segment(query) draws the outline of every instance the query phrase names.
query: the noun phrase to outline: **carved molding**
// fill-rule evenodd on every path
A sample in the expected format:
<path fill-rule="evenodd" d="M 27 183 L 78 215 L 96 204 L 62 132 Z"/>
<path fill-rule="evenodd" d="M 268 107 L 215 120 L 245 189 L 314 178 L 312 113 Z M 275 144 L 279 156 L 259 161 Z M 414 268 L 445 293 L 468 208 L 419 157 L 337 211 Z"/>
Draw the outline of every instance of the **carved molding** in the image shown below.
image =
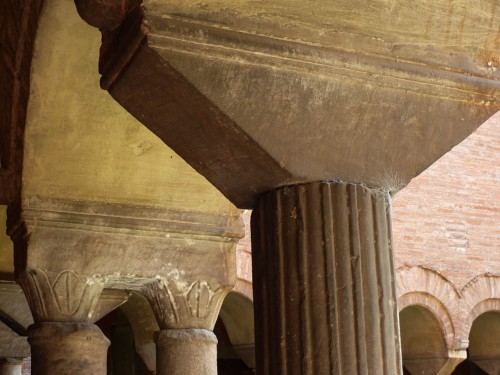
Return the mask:
<path fill-rule="evenodd" d="M 105 203 L 88 201 L 79 201 L 59 199 L 48 199 L 37 197 L 32 197 L 22 201 L 22 212 L 15 212 L 9 213 L 9 220 L 11 231 L 23 220 L 29 230 L 36 227 L 71 228 L 79 226 L 84 230 L 99 232 L 135 233 L 140 235 L 164 237 L 166 235 L 184 237 L 188 235 L 204 236 L 222 238 L 235 242 L 244 235 L 243 223 L 240 215 L 220 215 L 168 209 L 142 205 Z"/>
<path fill-rule="evenodd" d="M 149 301 L 157 319 L 160 329 L 171 329 L 200 328 L 212 330 L 214 326 L 220 310 L 223 301 L 228 292 L 232 289 L 232 285 L 223 285 L 213 286 L 205 280 L 197 280 L 191 283 L 183 282 L 175 280 L 162 278 L 158 278 L 157 281 L 146 286 L 142 291 L 143 294 Z"/>
<path fill-rule="evenodd" d="M 45 271 L 38 269 L 29 269 L 19 274 L 17 279 L 25 294 L 34 318 L 35 322 L 60 321 L 92 322 L 99 300 L 100 295 L 103 289 L 103 281 L 97 276 L 93 276 L 81 275 L 71 270 L 65 270 L 61 272 L 55 272 Z"/>

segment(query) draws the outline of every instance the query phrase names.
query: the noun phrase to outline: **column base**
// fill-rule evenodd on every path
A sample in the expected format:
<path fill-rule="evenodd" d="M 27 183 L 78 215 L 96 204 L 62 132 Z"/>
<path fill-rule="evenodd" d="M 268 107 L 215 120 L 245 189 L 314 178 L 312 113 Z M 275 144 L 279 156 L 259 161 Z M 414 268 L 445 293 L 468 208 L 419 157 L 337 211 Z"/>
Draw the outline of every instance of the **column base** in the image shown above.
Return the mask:
<path fill-rule="evenodd" d="M 85 375 L 91 375 L 106 374 L 107 368 L 107 352 L 110 342 L 96 325 L 85 323 L 63 322 L 45 322 L 32 325 L 28 328 L 28 341 L 31 347 L 32 357 L 32 375 L 72 375 L 76 374 Z"/>
<path fill-rule="evenodd" d="M 156 332 L 155 338 L 157 349 L 157 375 L 186 375 L 190 374 L 217 375 L 217 339 L 213 332 L 203 329 L 174 329 L 172 330 L 163 330 Z"/>

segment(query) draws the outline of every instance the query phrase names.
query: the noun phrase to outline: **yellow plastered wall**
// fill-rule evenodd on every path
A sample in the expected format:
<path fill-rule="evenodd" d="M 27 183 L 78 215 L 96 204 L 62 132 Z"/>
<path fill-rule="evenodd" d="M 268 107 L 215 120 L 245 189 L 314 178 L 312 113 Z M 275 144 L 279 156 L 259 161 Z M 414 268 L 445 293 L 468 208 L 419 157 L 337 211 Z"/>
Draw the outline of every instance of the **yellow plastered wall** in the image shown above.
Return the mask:
<path fill-rule="evenodd" d="M 5 273 L 14 273 L 13 248 L 13 244 L 9 237 L 6 234 L 6 211 L 7 207 L 0 204 L 0 274 Z"/>
<path fill-rule="evenodd" d="M 237 212 L 236 208 L 217 190 L 140 123 L 131 116 L 104 91 L 99 88 L 98 57 L 101 36 L 98 30 L 86 24 L 78 15 L 73 0 L 47 0 L 41 19 L 36 42 L 32 70 L 32 82 L 26 129 L 23 180 L 23 198 L 39 197 L 141 204 L 167 208 L 221 214 Z"/>

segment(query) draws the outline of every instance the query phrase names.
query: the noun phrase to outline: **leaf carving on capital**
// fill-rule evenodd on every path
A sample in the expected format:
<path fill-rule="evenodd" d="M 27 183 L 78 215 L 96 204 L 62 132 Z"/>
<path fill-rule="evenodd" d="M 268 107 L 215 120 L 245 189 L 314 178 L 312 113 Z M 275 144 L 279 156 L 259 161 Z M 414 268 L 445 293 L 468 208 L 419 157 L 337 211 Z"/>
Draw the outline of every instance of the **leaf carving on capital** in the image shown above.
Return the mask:
<path fill-rule="evenodd" d="M 58 274 L 55 280 L 52 284 L 52 289 L 55 300 L 61 314 L 66 315 L 73 315 L 81 304 L 84 296 L 86 287 L 87 287 L 86 282 L 81 280 L 75 272 L 67 270 Z"/>
<path fill-rule="evenodd" d="M 185 296 L 186 302 L 190 313 L 193 318 L 199 318 L 204 319 L 208 317 L 210 313 L 210 309 L 212 301 L 215 295 L 220 287 L 214 291 L 210 288 L 209 284 L 205 281 L 198 280 L 192 284 Z"/>
<path fill-rule="evenodd" d="M 37 269 L 31 269 L 21 273 L 18 277 L 18 281 L 26 296 L 35 321 L 70 321 L 91 322 L 93 314 L 96 308 L 103 286 L 95 277 L 84 277 L 71 270 L 64 270 L 60 272 L 54 272 Z"/>
<path fill-rule="evenodd" d="M 153 283 L 143 290 L 144 294 L 149 301 L 156 316 L 159 324 L 162 329 L 168 329 L 193 327 L 209 329 L 212 329 L 225 296 L 231 287 L 227 285 L 221 285 L 214 289 L 210 285 L 208 281 L 202 280 L 197 280 L 190 284 L 176 280 L 171 280 L 159 279 L 157 283 Z"/>

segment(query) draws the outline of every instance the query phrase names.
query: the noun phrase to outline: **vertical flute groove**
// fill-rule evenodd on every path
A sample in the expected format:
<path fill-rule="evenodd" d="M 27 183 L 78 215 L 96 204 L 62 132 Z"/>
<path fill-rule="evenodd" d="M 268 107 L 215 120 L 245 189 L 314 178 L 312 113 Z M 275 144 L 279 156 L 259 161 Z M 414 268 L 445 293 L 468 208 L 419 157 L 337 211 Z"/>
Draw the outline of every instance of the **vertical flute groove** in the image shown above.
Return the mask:
<path fill-rule="evenodd" d="M 368 374 L 372 375 L 400 374 L 398 327 L 394 285 L 390 225 L 390 217 L 385 207 L 389 204 L 386 196 L 362 186 L 342 183 L 310 183 L 273 191 L 262 197 L 252 216 L 252 230 L 255 294 L 257 369 L 261 375 L 347 375 Z"/>

